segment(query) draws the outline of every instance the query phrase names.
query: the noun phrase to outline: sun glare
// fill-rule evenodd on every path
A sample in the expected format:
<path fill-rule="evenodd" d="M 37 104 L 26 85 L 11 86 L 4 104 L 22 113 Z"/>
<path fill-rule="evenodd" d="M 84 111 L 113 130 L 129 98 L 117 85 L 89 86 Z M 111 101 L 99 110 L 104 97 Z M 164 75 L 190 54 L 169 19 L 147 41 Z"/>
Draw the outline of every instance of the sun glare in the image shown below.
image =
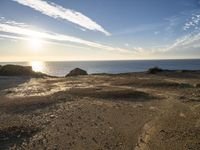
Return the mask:
<path fill-rule="evenodd" d="M 33 71 L 38 72 L 43 72 L 45 68 L 45 66 L 44 62 L 40 61 L 32 61 L 33 62 L 30 62 L 31 67 L 32 66 Z"/>
<path fill-rule="evenodd" d="M 41 49 L 42 45 L 42 40 L 38 38 L 31 38 L 29 41 L 30 46 L 32 50 L 37 51 Z"/>

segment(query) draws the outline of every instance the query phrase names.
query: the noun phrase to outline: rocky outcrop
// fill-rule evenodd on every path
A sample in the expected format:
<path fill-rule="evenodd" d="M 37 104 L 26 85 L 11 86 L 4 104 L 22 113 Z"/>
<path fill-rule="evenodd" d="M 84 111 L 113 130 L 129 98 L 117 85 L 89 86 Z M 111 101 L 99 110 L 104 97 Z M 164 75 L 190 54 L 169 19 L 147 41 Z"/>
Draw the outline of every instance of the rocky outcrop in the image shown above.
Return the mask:
<path fill-rule="evenodd" d="M 13 65 L 4 65 L 6 66 L 1 66 L 0 69 L 0 76 L 28 76 L 41 77 L 46 75 L 42 73 L 37 72 L 39 73 L 37 73 L 33 71 L 31 66 L 27 66 Z"/>
<path fill-rule="evenodd" d="M 30 66 L 26 66 L 12 65 L 4 65 L 6 66 L 2 66 L 0 69 L 0 75 L 3 76 L 20 76 L 27 75 L 31 75 L 35 72 L 33 72 L 31 67 Z"/>
<path fill-rule="evenodd" d="M 88 73 L 86 71 L 79 68 L 76 68 L 72 70 L 69 72 L 70 73 L 66 75 L 66 77 L 71 76 L 75 76 L 84 75 L 88 75 Z"/>

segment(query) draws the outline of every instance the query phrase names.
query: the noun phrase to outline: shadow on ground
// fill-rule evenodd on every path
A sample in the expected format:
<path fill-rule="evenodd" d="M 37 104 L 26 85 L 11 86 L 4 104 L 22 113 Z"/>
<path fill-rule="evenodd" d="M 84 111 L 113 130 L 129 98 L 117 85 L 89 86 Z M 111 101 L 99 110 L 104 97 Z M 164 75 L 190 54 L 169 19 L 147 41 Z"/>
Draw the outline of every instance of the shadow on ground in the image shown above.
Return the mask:
<path fill-rule="evenodd" d="M 22 84 L 29 81 L 31 78 L 29 77 L 10 77 L 0 76 L 0 91 L 3 90 L 14 87 L 19 86 L 17 85 Z"/>
<path fill-rule="evenodd" d="M 110 87 L 108 88 L 103 89 L 99 88 L 73 88 L 69 90 L 69 94 L 71 94 L 75 96 L 84 97 L 96 98 L 108 100 L 112 100 L 131 101 L 135 102 L 140 101 L 148 101 L 156 98 L 156 97 L 148 93 L 141 91 L 139 91 L 131 89 L 120 89 L 116 88 L 116 89 Z"/>
<path fill-rule="evenodd" d="M 22 144 L 25 139 L 26 141 L 35 134 L 39 131 L 39 129 L 35 127 L 31 126 L 11 126 L 13 127 L 3 128 L 5 129 L 0 129 L 0 149 L 8 149 L 10 147 L 14 146 L 14 144 L 16 147 L 20 145 L 21 145 L 21 142 Z M 18 145 L 15 145 L 15 144 L 16 144 Z"/>

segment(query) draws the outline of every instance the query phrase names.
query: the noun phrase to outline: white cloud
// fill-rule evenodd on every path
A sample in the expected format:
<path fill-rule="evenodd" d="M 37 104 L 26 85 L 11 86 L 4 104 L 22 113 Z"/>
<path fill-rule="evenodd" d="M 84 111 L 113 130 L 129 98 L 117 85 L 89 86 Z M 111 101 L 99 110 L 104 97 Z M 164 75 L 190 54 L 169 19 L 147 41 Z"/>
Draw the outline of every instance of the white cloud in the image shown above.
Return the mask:
<path fill-rule="evenodd" d="M 185 36 L 179 38 L 175 40 L 172 44 L 160 46 L 152 47 L 147 49 L 142 47 L 136 47 L 131 49 L 135 52 L 135 54 L 145 55 L 150 54 L 161 54 L 161 55 L 165 54 L 169 52 L 178 51 L 188 51 L 188 53 L 193 49 L 200 48 L 200 33 L 196 34 L 189 34 Z"/>
<path fill-rule="evenodd" d="M 190 21 L 187 21 L 183 27 L 183 31 L 184 29 L 185 31 L 193 27 L 193 28 L 197 30 L 198 29 L 199 29 L 200 18 L 200 14 L 193 14 L 193 16 L 188 20 Z"/>
<path fill-rule="evenodd" d="M 47 15 L 56 19 L 63 19 L 69 21 L 78 25 L 82 27 L 87 29 L 101 32 L 108 36 L 111 34 L 108 32 L 101 26 L 88 17 L 79 12 L 69 9 L 64 8 L 61 6 L 53 3 L 49 3 L 43 0 L 12 0 L 18 3 L 32 8 L 42 13 L 43 14 Z"/>
<path fill-rule="evenodd" d="M 28 37 L 24 37 L 12 35 L 0 34 L 0 39 L 4 40 L 7 39 L 11 39 L 11 41 L 17 42 L 19 40 L 30 41 L 30 38 Z M 64 43 L 60 43 L 52 41 L 42 40 L 41 41 L 41 42 L 46 43 L 52 44 L 63 45 L 69 47 L 81 49 L 88 49 L 88 48 L 80 46 L 70 44 Z"/>
<path fill-rule="evenodd" d="M 133 49 L 135 53 L 139 54 L 143 54 L 148 52 L 145 48 L 139 47 L 134 47 Z"/>
<path fill-rule="evenodd" d="M 14 26 L 27 27 L 32 27 L 24 23 L 19 23 L 14 21 L 8 20 L 4 22 L 7 24 L 10 24 Z"/>
<path fill-rule="evenodd" d="M 10 21 L 8 24 L 8 22 L 2 23 L 0 21 L 0 32 L 2 32 L 12 34 L 19 37 L 20 38 L 25 38 L 23 37 L 29 38 L 33 37 L 42 39 L 43 40 L 56 42 L 58 43 L 69 42 L 81 45 L 83 45 L 95 48 L 111 51 L 127 52 L 131 52 L 129 50 L 116 47 L 114 47 L 89 41 L 79 38 L 67 35 L 55 33 L 50 32 L 38 31 L 33 30 L 27 25 Z"/>
<path fill-rule="evenodd" d="M 154 52 L 164 52 L 175 51 L 188 50 L 188 51 L 192 49 L 192 48 L 196 48 L 199 47 L 200 49 L 200 33 L 199 33 L 195 35 L 189 34 L 180 38 L 176 39 L 176 41 L 170 45 L 165 47 L 166 48 L 158 49 L 156 49 L 158 50 Z"/>
<path fill-rule="evenodd" d="M 160 48 L 156 48 L 151 52 L 156 53 L 162 52 L 160 53 L 165 53 L 173 51 L 188 51 L 188 52 L 194 48 L 195 46 L 195 48 L 200 45 L 200 44 L 197 43 L 200 43 L 200 11 L 198 10 L 194 10 L 196 11 L 188 12 L 182 12 L 182 16 L 178 15 L 179 16 L 174 16 L 165 20 L 169 21 L 169 25 L 166 29 L 168 35 L 171 31 L 172 33 L 173 34 L 178 32 L 174 31 L 179 29 L 176 27 L 181 26 L 182 28 L 180 29 L 182 29 L 186 31 L 189 30 L 189 32 L 183 32 L 182 31 L 180 32 L 186 35 L 178 37 L 173 43 L 172 41 L 172 43 Z M 186 18 L 189 18 L 187 21 Z"/>

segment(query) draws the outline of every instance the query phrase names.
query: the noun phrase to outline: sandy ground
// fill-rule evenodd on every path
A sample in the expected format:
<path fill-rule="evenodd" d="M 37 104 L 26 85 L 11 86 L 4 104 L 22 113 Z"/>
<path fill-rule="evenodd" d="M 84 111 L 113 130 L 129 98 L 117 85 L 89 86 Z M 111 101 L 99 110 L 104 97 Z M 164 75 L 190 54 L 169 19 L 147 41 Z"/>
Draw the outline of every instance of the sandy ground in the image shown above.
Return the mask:
<path fill-rule="evenodd" d="M 36 150 L 44 149 L 53 150 L 57 149 L 62 150 L 101 150 L 105 149 L 122 150 L 199 150 L 200 147 L 200 73 L 183 73 L 165 73 L 153 75 L 142 73 L 111 75 L 94 75 L 63 78 L 38 78 L 0 77 L 0 149 L 29 149 Z"/>

